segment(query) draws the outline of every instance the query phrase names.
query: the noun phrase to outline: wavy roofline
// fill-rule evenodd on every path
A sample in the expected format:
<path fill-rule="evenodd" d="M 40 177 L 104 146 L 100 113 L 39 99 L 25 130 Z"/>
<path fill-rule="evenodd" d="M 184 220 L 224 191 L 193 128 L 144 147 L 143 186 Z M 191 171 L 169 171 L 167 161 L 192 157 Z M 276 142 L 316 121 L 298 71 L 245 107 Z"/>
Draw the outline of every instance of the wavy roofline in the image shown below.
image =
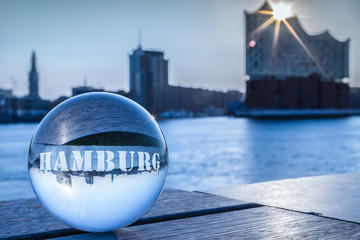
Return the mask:
<path fill-rule="evenodd" d="M 346 38 L 344 39 L 346 40 L 341 40 L 327 28 L 318 32 L 313 32 L 309 33 L 304 26 L 304 25 L 301 20 L 298 16 L 299 15 L 295 14 L 291 16 L 286 19 L 294 19 L 299 25 L 304 33 L 308 35 L 310 37 L 315 37 L 323 35 L 327 35 L 333 39 L 334 40 L 338 42 L 344 43 L 348 43 L 350 41 L 350 37 Z M 270 2 L 266 0 L 257 10 L 252 11 L 244 10 L 245 14 L 255 14 L 260 10 L 261 10 L 265 7 L 271 6 L 270 7 L 272 10 L 271 4 Z"/>
<path fill-rule="evenodd" d="M 287 19 L 293 18 L 299 24 L 301 28 L 308 36 L 313 37 L 324 35 L 327 35 L 337 41 L 343 43 L 349 42 L 350 40 L 350 38 L 349 37 L 344 40 L 339 39 L 339 37 L 335 36 L 335 34 L 331 32 L 328 28 L 326 28 L 317 32 L 313 32 L 309 33 L 304 26 L 303 22 L 301 20 L 298 16 L 299 15 L 295 14 Z"/>

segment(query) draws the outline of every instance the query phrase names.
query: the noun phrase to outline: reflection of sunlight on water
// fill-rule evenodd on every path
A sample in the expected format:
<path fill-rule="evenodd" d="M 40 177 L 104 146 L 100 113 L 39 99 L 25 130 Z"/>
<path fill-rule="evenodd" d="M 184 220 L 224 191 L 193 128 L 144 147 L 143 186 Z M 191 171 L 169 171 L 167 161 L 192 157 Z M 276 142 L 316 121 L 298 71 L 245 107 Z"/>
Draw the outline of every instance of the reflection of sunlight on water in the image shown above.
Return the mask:
<path fill-rule="evenodd" d="M 167 186 L 185 190 L 200 190 L 290 178 L 349 172 L 360 171 L 360 117 L 333 119 L 317 119 L 273 121 L 252 120 L 243 118 L 226 118 L 185 119 L 161 121 L 160 125 L 168 141 L 170 157 L 170 165 Z"/>
<path fill-rule="evenodd" d="M 355 116 L 350 118 L 297 120 L 281 121 L 259 121 L 242 118 L 228 118 L 224 117 L 162 120 L 159 123 L 165 135 L 169 147 L 170 165 L 167 186 L 187 190 L 198 190 L 289 178 L 339 173 L 360 171 L 360 116 Z M 32 124 L 20 125 L 12 124 L 0 127 L 0 166 L 2 171 L 0 178 L 0 199 L 5 200 L 34 197 L 28 178 L 27 166 L 23 157 L 27 155 L 28 145 L 36 125 Z M 115 177 L 115 181 L 120 183 L 121 178 Z M 58 197 L 57 204 L 61 201 Z M 85 184 L 83 178 L 81 182 Z"/>

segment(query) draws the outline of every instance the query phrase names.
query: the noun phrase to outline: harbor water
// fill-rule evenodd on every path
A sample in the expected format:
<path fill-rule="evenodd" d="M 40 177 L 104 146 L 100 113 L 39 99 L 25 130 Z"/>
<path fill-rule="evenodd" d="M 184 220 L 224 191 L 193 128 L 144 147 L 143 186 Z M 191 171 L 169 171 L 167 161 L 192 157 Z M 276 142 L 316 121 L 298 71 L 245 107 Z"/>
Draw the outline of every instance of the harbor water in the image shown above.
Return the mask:
<path fill-rule="evenodd" d="M 244 118 L 231 118 L 225 117 L 176 119 L 162 120 L 158 122 L 167 140 L 169 151 L 169 170 L 166 186 L 186 190 L 197 190 L 246 184 L 281 179 L 360 171 L 360 117 L 355 117 L 324 119 L 278 120 L 255 120 Z M 30 140 L 37 126 L 36 122 L 27 124 L 0 124 L 0 200 L 5 200 L 34 197 L 29 181 L 27 166 L 27 157 Z"/>

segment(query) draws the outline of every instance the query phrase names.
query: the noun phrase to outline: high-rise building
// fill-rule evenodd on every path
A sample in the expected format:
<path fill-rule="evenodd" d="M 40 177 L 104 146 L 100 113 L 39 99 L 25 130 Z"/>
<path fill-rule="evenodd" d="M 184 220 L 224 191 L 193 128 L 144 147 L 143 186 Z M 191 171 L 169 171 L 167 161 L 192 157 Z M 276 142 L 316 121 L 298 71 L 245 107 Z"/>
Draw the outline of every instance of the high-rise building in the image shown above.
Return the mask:
<path fill-rule="evenodd" d="M 186 112 L 192 114 L 198 114 L 206 112 L 209 114 L 224 114 L 227 104 L 230 102 L 238 101 L 241 97 L 241 93 L 236 91 L 223 92 L 197 88 L 189 88 L 178 86 L 171 86 L 168 82 L 168 60 L 164 59 L 164 52 L 160 51 L 144 51 L 140 45 L 130 56 L 130 91 L 128 96 L 146 109 L 152 114 L 163 114 L 163 116 L 175 114 L 175 112 Z"/>
<path fill-rule="evenodd" d="M 144 51 L 139 44 L 130 57 L 130 97 L 145 108 L 152 113 L 161 111 L 157 107 L 164 101 L 162 92 L 165 90 L 168 85 L 168 61 L 164 57 L 164 53 L 160 51 Z"/>
<path fill-rule="evenodd" d="M 36 67 L 36 56 L 35 51 L 32 52 L 31 63 L 31 69 L 29 73 L 29 93 L 28 97 L 31 99 L 40 99 L 39 92 L 39 78 L 38 73 Z"/>

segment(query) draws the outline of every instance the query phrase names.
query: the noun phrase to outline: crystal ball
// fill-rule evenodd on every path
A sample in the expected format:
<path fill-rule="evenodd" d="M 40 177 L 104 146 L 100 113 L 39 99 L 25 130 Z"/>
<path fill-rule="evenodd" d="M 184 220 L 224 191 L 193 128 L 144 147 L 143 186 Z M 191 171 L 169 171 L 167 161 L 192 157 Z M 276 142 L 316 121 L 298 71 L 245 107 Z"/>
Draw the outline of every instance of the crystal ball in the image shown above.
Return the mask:
<path fill-rule="evenodd" d="M 41 122 L 35 132 L 30 144 L 28 163 L 28 170 L 32 186 L 36 195 L 45 208 L 55 216 L 70 226 L 84 231 L 97 232 L 109 231 L 131 224 L 145 214 L 152 206 L 162 191 L 166 179 L 168 164 L 168 152 L 165 139 L 159 127 L 153 117 L 143 108 L 131 100 L 116 94 L 106 93 L 87 93 L 70 98 L 63 102 L 50 111 Z"/>

